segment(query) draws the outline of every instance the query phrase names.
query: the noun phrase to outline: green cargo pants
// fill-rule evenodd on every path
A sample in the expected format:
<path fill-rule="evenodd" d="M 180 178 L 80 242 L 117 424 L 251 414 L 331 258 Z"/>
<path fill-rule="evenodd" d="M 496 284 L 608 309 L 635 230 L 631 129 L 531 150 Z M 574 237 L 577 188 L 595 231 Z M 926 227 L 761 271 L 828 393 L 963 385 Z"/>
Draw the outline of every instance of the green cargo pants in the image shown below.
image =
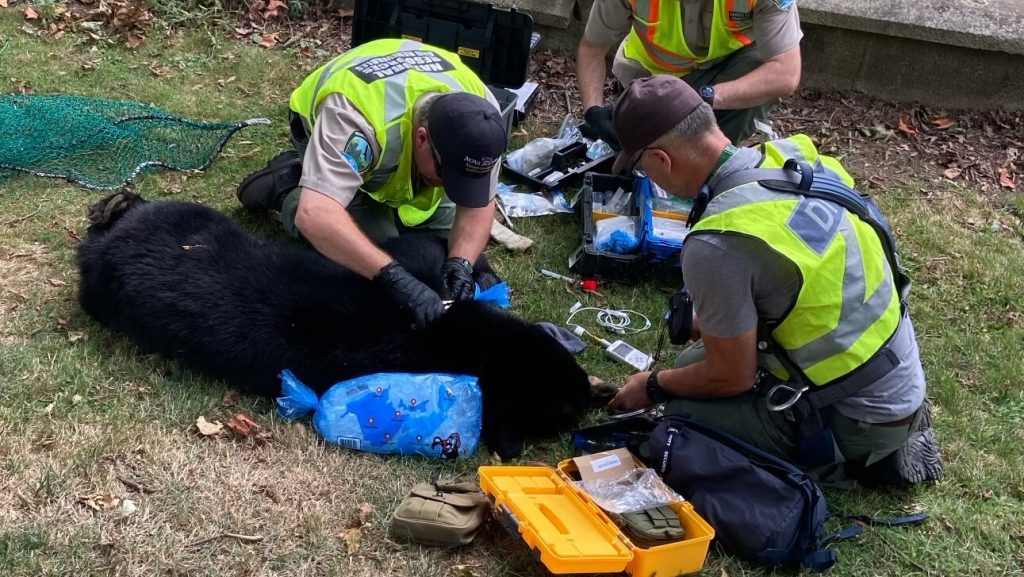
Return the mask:
<path fill-rule="evenodd" d="M 703 86 L 734 80 L 747 74 L 763 63 L 755 45 L 750 45 L 735 52 L 708 68 L 695 70 L 681 78 L 696 90 Z M 733 144 L 738 145 L 755 133 L 755 119 L 767 123 L 769 113 L 773 107 L 773 102 L 747 109 L 725 110 L 715 110 L 715 115 L 719 126 Z M 637 76 L 649 74 L 636 62 L 625 57 L 620 45 L 613 64 L 613 71 L 621 84 L 626 85 Z"/>
<path fill-rule="evenodd" d="M 667 402 L 666 413 L 685 413 L 749 442 L 790 462 L 796 462 L 800 438 L 798 426 L 788 411 L 769 411 L 763 397 L 752 392 L 733 397 L 705 400 L 675 399 Z M 924 413 L 919 409 L 910 423 L 896 426 L 868 423 L 849 418 L 834 411 L 829 411 L 826 420 L 830 423 L 835 440 L 835 459 L 833 463 L 806 472 L 815 480 L 826 485 L 840 487 L 848 486 L 850 482 L 845 473 L 843 462 L 862 462 L 866 465 L 871 465 L 900 448 L 915 430 Z M 675 367 L 682 367 L 703 359 L 705 354 L 702 341 L 698 341 L 681 352 L 676 360 Z"/>
<path fill-rule="evenodd" d="M 415 227 L 407 227 L 398 219 L 397 210 L 385 204 L 378 202 L 360 190 L 346 208 L 361 230 L 375 243 L 379 244 L 389 239 L 411 232 L 428 232 L 447 238 L 454 223 L 456 206 L 448 197 L 444 196 L 433 215 L 423 223 Z M 280 217 L 282 226 L 286 233 L 296 238 L 301 238 L 301 233 L 294 224 L 300 196 L 300 188 L 297 187 L 287 194 L 283 202 Z M 300 117 L 290 112 L 290 136 L 293 147 L 304 157 L 308 139 Z"/>

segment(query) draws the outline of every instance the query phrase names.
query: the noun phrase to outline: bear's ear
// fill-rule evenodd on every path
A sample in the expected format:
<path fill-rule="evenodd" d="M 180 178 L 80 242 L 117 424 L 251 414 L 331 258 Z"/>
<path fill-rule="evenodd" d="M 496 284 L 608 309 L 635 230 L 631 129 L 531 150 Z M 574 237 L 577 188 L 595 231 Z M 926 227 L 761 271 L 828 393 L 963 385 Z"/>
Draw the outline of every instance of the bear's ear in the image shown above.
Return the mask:
<path fill-rule="evenodd" d="M 490 451 L 497 454 L 503 461 L 507 461 L 519 456 L 522 452 L 525 446 L 525 438 L 522 432 L 516 427 L 508 425 L 500 425 L 484 433 L 484 441 Z"/>

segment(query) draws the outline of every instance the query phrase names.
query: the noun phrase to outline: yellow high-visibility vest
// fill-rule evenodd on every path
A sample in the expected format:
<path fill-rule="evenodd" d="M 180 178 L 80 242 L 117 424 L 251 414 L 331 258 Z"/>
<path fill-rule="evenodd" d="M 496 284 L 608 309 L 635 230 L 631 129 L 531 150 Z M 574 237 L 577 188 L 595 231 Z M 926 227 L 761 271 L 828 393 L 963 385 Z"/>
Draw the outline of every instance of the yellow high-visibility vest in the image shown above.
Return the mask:
<path fill-rule="evenodd" d="M 375 133 L 381 152 L 371 168 L 361 189 L 377 201 L 396 208 L 400 219 L 407 226 L 417 226 L 431 217 L 445 194 L 441 187 L 421 187 L 417 190 L 413 176 L 412 139 L 413 107 L 418 98 L 427 93 L 467 92 L 486 98 L 487 88 L 475 73 L 463 63 L 455 53 L 408 39 L 379 39 L 361 45 L 335 58 L 312 73 L 290 94 L 290 108 L 302 117 L 308 131 L 312 127 L 321 102 L 329 94 L 342 93 L 363 115 Z"/>

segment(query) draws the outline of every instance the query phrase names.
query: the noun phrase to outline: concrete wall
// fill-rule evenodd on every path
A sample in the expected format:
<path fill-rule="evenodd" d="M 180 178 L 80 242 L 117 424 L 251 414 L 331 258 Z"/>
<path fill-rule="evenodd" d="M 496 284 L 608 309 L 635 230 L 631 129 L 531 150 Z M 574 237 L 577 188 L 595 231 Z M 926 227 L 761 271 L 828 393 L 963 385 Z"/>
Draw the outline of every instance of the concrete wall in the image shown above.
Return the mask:
<path fill-rule="evenodd" d="M 929 106 L 955 108 L 1005 108 L 1011 110 L 1024 110 L 1024 56 L 962 47 L 803 23 L 805 35 L 802 45 L 804 60 L 802 85 L 809 87 L 861 91 L 880 98 L 903 102 L 918 102 Z"/>
<path fill-rule="evenodd" d="M 880 27 L 886 34 L 866 31 L 863 25 L 844 27 L 842 19 L 836 20 L 840 25 L 815 24 L 804 18 L 802 24 L 805 34 L 802 46 L 804 65 L 802 85 L 815 88 L 861 91 L 880 98 L 901 102 L 916 102 L 930 106 L 954 108 L 1003 108 L 1024 111 L 1024 54 L 995 51 L 921 39 Z M 491 0 L 495 4 L 513 6 L 534 16 L 535 30 L 543 36 L 538 49 L 574 53 L 594 0 Z M 334 0 L 341 4 L 351 4 L 352 0 Z M 998 2 L 1012 2 L 1024 0 L 998 0 Z"/>

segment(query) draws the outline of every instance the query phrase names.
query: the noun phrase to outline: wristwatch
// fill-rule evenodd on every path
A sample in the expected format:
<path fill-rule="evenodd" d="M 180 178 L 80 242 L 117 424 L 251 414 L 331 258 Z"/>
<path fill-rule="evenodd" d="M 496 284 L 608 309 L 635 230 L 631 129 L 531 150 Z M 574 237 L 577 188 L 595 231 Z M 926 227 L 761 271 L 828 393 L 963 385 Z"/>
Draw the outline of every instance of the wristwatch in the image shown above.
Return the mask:
<path fill-rule="evenodd" d="M 713 107 L 714 98 L 716 93 L 714 87 L 710 85 L 704 85 L 699 88 L 698 92 L 700 96 L 708 105 Z"/>
<path fill-rule="evenodd" d="M 646 384 L 646 393 L 650 400 L 656 404 L 662 403 L 668 401 L 672 396 L 668 393 L 658 384 L 657 377 L 661 370 L 662 369 L 656 369 L 649 374 Z"/>

